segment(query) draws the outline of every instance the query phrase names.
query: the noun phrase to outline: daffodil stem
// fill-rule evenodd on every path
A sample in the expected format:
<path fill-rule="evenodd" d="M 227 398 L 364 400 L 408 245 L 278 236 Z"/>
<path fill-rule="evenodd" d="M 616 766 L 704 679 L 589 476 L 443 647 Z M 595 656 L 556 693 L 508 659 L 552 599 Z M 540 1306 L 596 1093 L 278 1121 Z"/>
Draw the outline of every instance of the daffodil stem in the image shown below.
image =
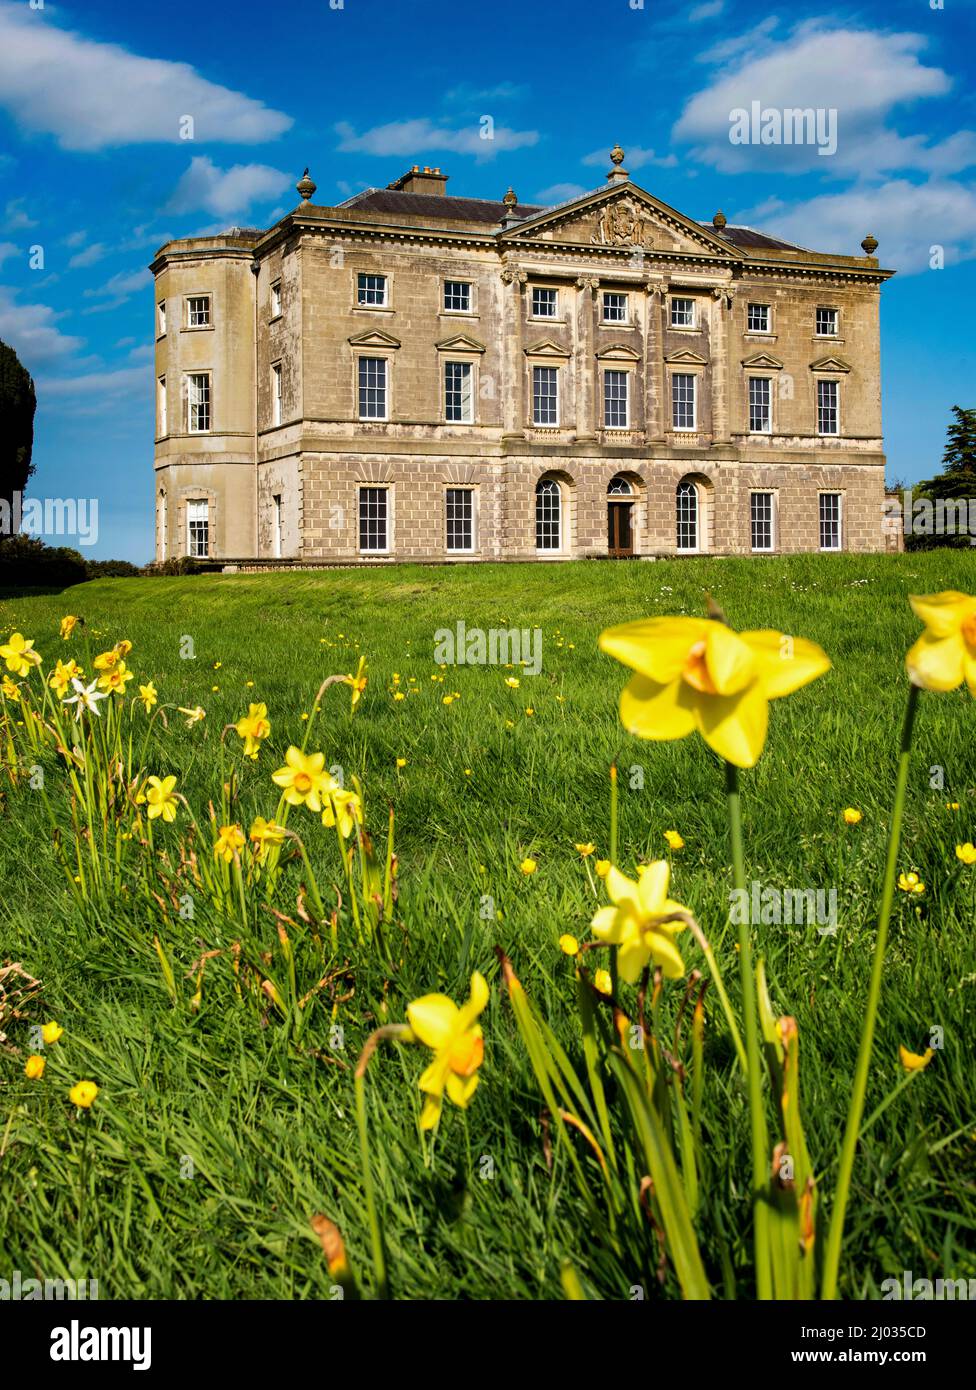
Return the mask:
<path fill-rule="evenodd" d="M 760 1300 L 772 1299 L 771 1252 L 769 1234 L 769 1209 L 767 1201 L 768 1172 L 770 1159 L 768 1137 L 763 1106 L 761 1066 L 758 1031 L 758 1009 L 752 960 L 751 929 L 747 914 L 739 914 L 739 959 L 745 1039 L 753 1175 L 754 1239 L 757 1295 Z M 746 889 L 740 799 L 737 767 L 726 761 L 725 774 L 732 856 L 734 887 L 744 893 Z"/>
<path fill-rule="evenodd" d="M 372 1247 L 377 1294 L 380 1299 L 388 1299 L 389 1293 L 386 1266 L 385 1239 L 376 1206 L 370 1163 L 370 1155 L 365 1100 L 364 1072 L 358 1070 L 355 1079 L 355 1094 L 364 1188 Z"/>
<path fill-rule="evenodd" d="M 911 684 L 902 735 L 895 794 L 889 831 L 885 872 L 868 996 L 840 1161 L 824 1258 L 821 1292 L 822 1300 L 836 1299 L 843 1230 L 855 1154 L 861 1127 L 880 996 L 884 960 L 893 901 L 907 786 L 912 738 L 920 688 Z"/>

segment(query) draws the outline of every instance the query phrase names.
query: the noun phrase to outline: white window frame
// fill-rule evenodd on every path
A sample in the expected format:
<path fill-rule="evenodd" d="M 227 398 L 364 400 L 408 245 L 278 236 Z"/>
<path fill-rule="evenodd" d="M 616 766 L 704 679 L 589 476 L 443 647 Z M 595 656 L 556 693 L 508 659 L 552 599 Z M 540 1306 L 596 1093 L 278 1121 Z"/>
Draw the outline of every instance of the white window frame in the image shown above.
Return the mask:
<path fill-rule="evenodd" d="M 359 554 L 387 554 L 391 553 L 393 513 L 392 502 L 392 490 L 388 485 L 368 483 L 363 483 L 358 486 L 357 497 L 357 539 Z M 383 546 L 363 544 L 363 505 L 367 494 L 376 494 L 384 497 L 383 510 L 383 523 L 385 542 Z M 366 521 L 368 534 L 370 520 L 377 520 L 367 516 Z"/>
<path fill-rule="evenodd" d="M 564 545 L 564 492 L 559 480 L 549 477 L 544 477 L 537 480 L 534 497 L 534 523 L 536 539 L 535 546 L 537 554 L 549 555 L 562 553 Z M 540 544 L 540 528 L 551 527 L 555 524 L 555 544 Z M 543 498 L 552 499 L 553 495 L 556 499 L 555 510 L 550 502 L 544 503 Z"/>
<path fill-rule="evenodd" d="M 475 363 L 469 360 L 459 359 L 451 359 L 444 362 L 442 372 L 444 421 L 450 424 L 473 424 L 475 420 L 476 372 Z M 461 369 L 460 373 L 462 384 L 458 390 L 461 412 L 460 416 L 453 418 L 450 413 L 451 405 L 449 398 L 456 388 L 449 384 L 449 378 L 454 369 Z M 465 400 L 464 378 L 466 373 L 467 380 L 467 396 Z"/>
<path fill-rule="evenodd" d="M 603 291 L 601 305 L 601 323 L 610 324 L 617 326 L 630 324 L 630 297 L 627 292 L 619 291 Z M 608 313 L 608 299 L 622 301 L 614 307 L 621 309 L 620 315 L 612 315 Z"/>
<path fill-rule="evenodd" d="M 186 428 L 188 434 L 207 434 L 213 432 L 213 397 L 212 374 L 208 369 L 204 371 L 187 372 L 185 376 L 186 388 Z M 194 384 L 198 381 L 204 381 L 206 394 L 207 426 L 202 429 L 193 425 L 194 402 L 191 397 L 191 392 L 200 388 Z M 196 407 L 200 408 L 201 403 L 199 401 Z"/>
<path fill-rule="evenodd" d="M 840 382 L 833 378 L 817 378 L 816 385 L 817 435 L 821 437 L 838 437 L 841 432 L 841 399 Z M 821 402 L 822 391 L 828 387 L 833 388 L 834 401 L 832 406 L 823 406 Z M 833 412 L 835 428 L 831 430 L 822 427 L 825 410 Z"/>
<path fill-rule="evenodd" d="M 697 329 L 697 318 L 696 301 L 692 296 L 672 296 L 670 300 L 670 328 L 688 331 Z M 689 305 L 690 318 L 688 322 L 678 321 L 678 305 Z M 684 313 L 684 309 L 679 312 Z"/>
<path fill-rule="evenodd" d="M 167 384 L 166 374 L 157 377 L 157 437 L 165 437 L 168 433 L 168 417 Z"/>
<path fill-rule="evenodd" d="M 688 478 L 680 480 L 675 488 L 676 520 L 675 546 L 678 553 L 687 554 L 701 553 L 701 538 L 702 510 L 700 490 L 697 484 Z M 683 532 L 683 528 L 693 528 L 694 544 L 685 543 L 689 533 L 688 529 Z M 682 507 L 682 498 L 693 498 L 693 507 Z"/>
<path fill-rule="evenodd" d="M 372 271 L 361 271 L 357 273 L 356 292 L 356 304 L 358 308 L 373 309 L 389 308 L 389 278 L 386 274 Z M 382 284 L 382 299 L 372 299 L 368 297 L 379 292 L 379 285 L 369 283 L 374 281 Z"/>
<path fill-rule="evenodd" d="M 672 431 L 676 433 L 696 433 L 698 428 L 698 378 L 696 373 L 688 372 L 671 372 L 671 419 Z M 678 413 L 677 409 L 676 388 L 679 380 L 691 382 L 692 425 L 680 425 L 676 423 Z"/>
<path fill-rule="evenodd" d="M 445 488 L 444 498 L 445 512 L 445 551 L 451 554 L 473 554 L 477 548 L 477 501 L 476 488 L 469 486 L 452 485 Z M 451 544 L 451 521 L 457 521 L 458 517 L 452 517 L 451 508 L 457 504 L 452 501 L 452 494 L 466 497 L 469 514 L 468 518 L 460 518 L 462 529 L 466 523 L 470 525 L 470 543 L 466 545 Z"/>
<path fill-rule="evenodd" d="M 824 338 L 835 339 L 840 336 L 840 312 L 838 308 L 831 306 L 817 306 L 815 312 L 815 336 Z M 820 318 L 821 314 L 832 316 L 833 328 L 825 330 L 820 327 Z"/>
<path fill-rule="evenodd" d="M 772 378 L 767 376 L 751 375 L 747 379 L 747 403 L 749 415 L 748 424 L 750 434 L 771 434 L 773 430 L 773 401 Z M 765 385 L 765 401 L 753 401 L 753 389 L 761 384 Z M 765 408 L 765 423 L 755 426 L 753 411 Z"/>
<path fill-rule="evenodd" d="M 209 329 L 213 327 L 213 310 L 212 295 L 208 293 L 186 295 L 185 300 L 185 327 L 188 331 Z M 202 311 L 206 315 L 202 322 L 193 322 L 194 315 Z M 195 303 L 205 304 L 205 310 L 201 311 L 192 308 Z"/>
<path fill-rule="evenodd" d="M 186 503 L 187 554 L 190 558 L 201 559 L 209 558 L 211 553 L 211 523 L 209 498 L 187 498 Z M 201 522 L 205 529 L 203 549 L 199 543 L 199 529 L 195 534 L 194 527 L 200 528 Z M 202 508 L 202 517 L 198 510 Z"/>
<path fill-rule="evenodd" d="M 271 403 L 272 427 L 279 427 L 283 421 L 283 370 L 281 361 L 271 364 Z"/>
<path fill-rule="evenodd" d="M 630 430 L 630 372 L 616 367 L 605 367 L 603 373 L 603 424 L 605 430 Z M 610 423 L 611 410 L 610 405 L 622 403 L 622 423 Z M 612 399 L 610 393 L 611 377 L 620 379 L 614 384 L 623 386 L 622 395 Z"/>
<path fill-rule="evenodd" d="M 825 490 L 818 493 L 818 501 L 819 547 L 822 552 L 837 553 L 842 551 L 844 547 L 844 527 L 845 519 L 844 496 L 843 492 Z M 836 526 L 837 545 L 824 545 L 825 532 L 825 526 Z M 836 501 L 836 516 L 824 518 L 825 502 L 829 499 Z"/>
<path fill-rule="evenodd" d="M 552 363 L 534 363 L 531 370 L 532 404 L 532 422 L 534 427 L 541 428 L 560 428 L 561 396 L 560 368 Z M 541 372 L 551 372 L 554 390 L 551 397 L 547 395 L 546 399 L 554 399 L 554 420 L 543 420 L 537 418 L 537 407 L 542 395 L 536 391 L 537 374 Z"/>
<path fill-rule="evenodd" d="M 282 280 L 280 278 L 270 284 L 270 317 L 273 320 L 281 316 L 282 312 Z"/>
<path fill-rule="evenodd" d="M 166 336 L 167 332 L 167 318 L 166 299 L 164 298 L 157 302 L 157 339 Z"/>
<path fill-rule="evenodd" d="M 272 494 L 272 550 L 273 558 L 281 558 L 283 551 L 283 524 L 282 497 L 280 493 Z"/>
<path fill-rule="evenodd" d="M 766 489 L 757 489 L 750 492 L 750 548 L 753 553 L 773 553 L 777 545 L 777 495 L 774 491 Z M 760 545 L 756 543 L 756 528 L 768 526 L 769 530 L 769 545 Z M 759 499 L 768 499 L 768 517 L 757 516 L 756 504 Z"/>
<path fill-rule="evenodd" d="M 751 334 L 770 334 L 772 330 L 771 305 L 764 303 L 752 302 L 747 305 L 746 331 Z M 764 318 L 764 327 L 753 326 L 753 311 L 761 311 Z"/>
<path fill-rule="evenodd" d="M 471 315 L 474 311 L 473 283 L 469 281 L 450 279 L 444 279 L 442 286 L 442 312 L 448 314 L 454 314 Z M 449 292 L 449 287 L 461 288 L 466 291 L 466 305 L 452 305 L 448 304 Z"/>
<path fill-rule="evenodd" d="M 375 356 L 364 353 L 356 357 L 356 395 L 357 417 L 359 421 L 366 423 L 384 422 L 390 419 L 390 358 L 386 356 Z M 378 391 L 382 388 L 375 384 L 370 387 L 368 379 L 364 387 L 362 374 L 364 365 L 370 363 L 383 363 L 383 414 L 363 414 L 363 389 Z"/>
<path fill-rule="evenodd" d="M 551 321 L 559 318 L 559 292 L 557 287 L 541 285 L 532 285 L 530 299 L 530 314 L 532 318 Z M 547 299 L 546 303 L 551 303 L 551 312 L 542 312 L 537 306 L 537 296 L 552 296 L 551 301 Z"/>

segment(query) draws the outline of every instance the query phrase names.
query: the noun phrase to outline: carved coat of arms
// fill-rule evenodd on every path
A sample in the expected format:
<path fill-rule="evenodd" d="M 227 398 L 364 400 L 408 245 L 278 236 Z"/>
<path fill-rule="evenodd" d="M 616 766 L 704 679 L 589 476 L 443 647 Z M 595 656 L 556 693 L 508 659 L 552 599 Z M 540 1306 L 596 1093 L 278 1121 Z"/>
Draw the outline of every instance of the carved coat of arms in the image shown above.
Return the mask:
<path fill-rule="evenodd" d="M 590 238 L 593 244 L 617 246 L 624 245 L 646 245 L 651 241 L 652 226 L 642 208 L 629 200 L 620 200 L 604 204 L 597 220 L 596 227 Z"/>

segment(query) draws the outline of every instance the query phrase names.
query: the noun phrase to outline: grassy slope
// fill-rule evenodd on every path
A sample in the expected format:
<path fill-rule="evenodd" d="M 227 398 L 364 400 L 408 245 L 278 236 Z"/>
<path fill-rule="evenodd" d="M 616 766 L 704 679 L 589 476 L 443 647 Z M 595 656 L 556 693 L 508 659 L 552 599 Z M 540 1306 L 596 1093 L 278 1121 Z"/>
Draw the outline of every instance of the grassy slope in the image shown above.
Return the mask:
<path fill-rule="evenodd" d="M 778 887 L 838 889 L 841 928 L 833 938 L 806 926 L 759 929 L 777 1007 L 799 1019 L 808 1145 L 817 1163 L 829 1162 L 839 1143 L 860 1023 L 905 685 L 901 658 L 917 631 L 905 595 L 973 584 L 972 556 L 943 555 L 445 568 L 98 582 L 58 595 L 0 600 L 0 635 L 20 627 L 53 662 L 61 613 L 82 612 L 100 647 L 129 636 L 139 679 L 154 678 L 164 701 L 207 708 L 204 728 L 174 727 L 157 771 L 175 771 L 200 814 L 215 789 L 218 734 L 253 698 L 267 701 L 274 735 L 245 779 L 245 813 L 273 814 L 270 777 L 323 676 L 368 655 L 370 685 L 353 721 L 345 692 L 329 694 L 314 743 L 366 784 L 371 823 L 380 832 L 388 800 L 396 805 L 404 950 L 393 982 L 350 952 L 357 994 L 339 1010 L 344 1057 L 352 1062 L 385 997 L 394 1020 L 410 997 L 437 988 L 462 996 L 471 967 L 495 975 L 491 944 L 502 941 L 535 998 L 570 1039 L 570 975 L 554 944 L 562 930 L 583 935 L 595 901 L 572 843 L 591 838 L 606 852 L 608 762 L 621 765 L 623 861 L 664 854 L 663 830 L 679 828 L 687 846 L 675 859 L 674 894 L 698 912 L 732 978 L 734 954 L 723 927 L 729 873 L 720 768 L 700 740 L 644 745 L 622 733 L 615 710 L 625 672 L 595 649 L 602 626 L 649 613 L 701 612 L 706 585 L 737 627 L 773 626 L 818 640 L 835 661 L 829 676 L 773 708 L 770 740 L 759 768 L 743 777 L 749 876 Z M 53 1061 L 40 1088 L 22 1080 L 22 1059 L 0 1052 L 0 1255 L 1 1267 L 99 1278 L 102 1296 L 328 1296 L 329 1280 L 307 1221 L 319 1209 L 339 1220 L 355 1259 L 368 1268 L 348 1071 L 293 1051 L 235 998 L 229 969 L 213 964 L 198 1016 L 170 1009 L 145 918 L 122 903 L 110 922 L 85 922 L 65 902 L 39 805 L 20 793 L 0 806 L 0 959 L 15 958 L 44 980 L 43 1015 L 63 1021 L 62 1079 L 91 1074 L 102 1087 L 78 1216 L 79 1136 Z M 923 1047 L 930 1024 L 945 1028 L 945 1050 L 875 1124 L 856 1165 L 843 1290 L 859 1296 L 893 1273 L 973 1275 L 973 1138 L 976 1116 L 971 1060 L 975 872 L 954 859 L 955 842 L 976 837 L 973 704 L 961 693 L 922 699 L 902 861 L 930 885 L 919 911 L 902 899 L 896 913 L 867 1111 L 898 1082 L 897 1043 Z M 549 1178 L 538 1138 L 539 1099 L 497 990 L 484 1020 L 488 1052 L 481 1089 L 467 1116 L 449 1113 L 427 1169 L 414 1132 L 420 1059 L 411 1048 L 387 1052 L 369 1076 L 379 1187 L 388 1211 L 392 1279 L 402 1296 L 530 1297 L 558 1293 L 558 1257 L 569 1253 L 598 1292 L 622 1297 L 643 1272 L 611 1271 L 594 1251 L 558 1170 Z M 713 1006 L 706 1118 L 711 1153 L 705 1201 L 728 1235 L 706 1251 L 717 1288 L 734 1275 L 749 1294 L 744 1113 L 720 1016 Z M 543 628 L 543 673 L 511 692 L 498 668 L 449 668 L 433 681 L 433 632 L 463 618 L 469 626 Z M 169 944 L 182 969 L 219 940 L 220 924 L 200 916 Z M 332 1019 L 323 1001 L 305 1043 L 330 1050 Z M 304 812 L 318 863 L 335 864 L 334 845 Z M 393 701 L 392 674 L 416 678 L 417 694 Z M 845 805 L 865 811 L 854 832 L 839 823 Z M 531 880 L 517 872 L 526 853 L 540 864 Z M 945 769 L 945 790 L 930 789 L 932 766 Z M 193 638 L 196 660 L 179 658 L 183 637 Z M 181 1178 L 181 1155 L 192 1157 L 195 1176 Z M 483 1155 L 493 1159 L 494 1178 L 481 1181 Z M 484 920 L 486 895 L 502 919 Z"/>

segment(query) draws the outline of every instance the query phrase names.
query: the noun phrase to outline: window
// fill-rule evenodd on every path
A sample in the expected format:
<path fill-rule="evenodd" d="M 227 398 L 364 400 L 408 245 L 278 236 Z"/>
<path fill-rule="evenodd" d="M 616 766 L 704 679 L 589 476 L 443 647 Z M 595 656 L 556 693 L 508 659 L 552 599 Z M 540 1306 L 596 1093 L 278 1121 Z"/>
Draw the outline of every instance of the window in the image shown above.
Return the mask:
<path fill-rule="evenodd" d="M 387 416 L 387 362 L 385 358 L 360 357 L 358 364 L 359 417 L 362 420 L 385 420 Z"/>
<path fill-rule="evenodd" d="M 767 492 L 752 492 L 750 501 L 751 519 L 751 547 L 753 551 L 772 551 L 774 547 L 774 494 Z"/>
<path fill-rule="evenodd" d="M 209 554 L 209 504 L 207 500 L 188 500 L 186 506 L 188 553 L 191 558 L 207 558 Z"/>
<path fill-rule="evenodd" d="M 283 530 L 282 505 L 282 498 L 279 493 L 272 496 L 272 536 L 273 558 L 280 558 L 282 554 Z"/>
<path fill-rule="evenodd" d="M 546 366 L 534 366 L 533 371 L 533 423 L 538 426 L 558 426 L 558 368 Z"/>
<path fill-rule="evenodd" d="M 455 362 L 446 362 L 445 367 L 445 417 L 448 422 L 473 423 L 473 371 L 471 363 Z"/>
<path fill-rule="evenodd" d="M 822 493 L 819 500 L 820 549 L 824 551 L 839 551 L 842 547 L 842 502 L 840 493 Z"/>
<path fill-rule="evenodd" d="M 771 380 L 765 377 L 750 377 L 748 381 L 749 395 L 749 432 L 770 433 L 772 428 L 771 413 Z"/>
<path fill-rule="evenodd" d="M 158 427 L 157 431 L 160 438 L 168 433 L 167 422 L 167 407 L 166 376 L 161 376 L 157 383 Z"/>
<path fill-rule="evenodd" d="M 446 493 L 446 550 L 456 552 L 470 552 L 474 550 L 474 491 L 469 488 L 447 488 Z"/>
<path fill-rule="evenodd" d="M 360 306 L 373 307 L 387 307 L 387 277 L 383 275 L 367 273 L 359 273 L 357 283 L 357 301 Z"/>
<path fill-rule="evenodd" d="M 676 517 L 677 523 L 676 534 L 677 550 L 682 551 L 697 551 L 699 547 L 698 541 L 699 527 L 699 506 L 698 491 L 694 483 L 684 479 L 676 488 Z"/>
<path fill-rule="evenodd" d="M 606 429 L 625 429 L 629 428 L 628 413 L 628 372 L 620 370 L 605 370 L 604 375 L 604 425 Z"/>
<path fill-rule="evenodd" d="M 532 316 L 544 318 L 555 318 L 557 314 L 557 290 L 553 288 L 547 288 L 533 287 L 532 291 L 531 310 Z"/>
<path fill-rule="evenodd" d="M 747 311 L 747 328 L 748 332 L 766 333 L 770 332 L 770 306 L 763 304 L 753 304 L 749 303 Z"/>
<path fill-rule="evenodd" d="M 166 302 L 163 300 L 158 302 L 157 307 L 157 336 L 161 337 L 166 335 L 167 330 L 166 321 Z"/>
<path fill-rule="evenodd" d="M 389 549 L 388 536 L 388 488 L 363 486 L 359 492 L 359 547 L 361 551 L 384 552 Z"/>
<path fill-rule="evenodd" d="M 677 373 L 672 376 L 672 409 L 674 430 L 694 430 L 696 426 L 696 379 L 694 374 Z"/>
<path fill-rule="evenodd" d="M 211 327 L 211 301 L 209 296 L 192 296 L 187 298 L 187 326 L 191 328 Z"/>
<path fill-rule="evenodd" d="M 839 431 L 839 383 L 832 380 L 818 380 L 817 385 L 817 432 L 822 435 L 837 435 Z"/>
<path fill-rule="evenodd" d="M 449 280 L 444 282 L 444 310 L 450 312 L 471 312 L 471 283 Z"/>
<path fill-rule="evenodd" d="M 282 411 L 283 404 L 282 395 L 282 367 L 281 363 L 272 364 L 271 373 L 272 397 L 272 425 L 280 426 L 283 418 Z"/>
<path fill-rule="evenodd" d="M 690 298 L 677 297 L 671 299 L 671 326 L 691 328 L 695 326 L 695 311 L 694 300 Z"/>
<path fill-rule="evenodd" d="M 165 490 L 160 490 L 158 509 L 158 535 L 157 552 L 159 560 L 165 560 L 167 556 L 167 532 L 168 526 L 167 503 L 167 496 Z"/>
<path fill-rule="evenodd" d="M 628 297 L 627 293 L 609 292 L 603 292 L 603 322 L 608 323 L 628 323 Z"/>
<path fill-rule="evenodd" d="M 209 373 L 195 373 L 189 375 L 187 379 L 188 431 L 192 433 L 208 432 L 211 428 L 211 383 Z"/>
<path fill-rule="evenodd" d="M 282 282 L 279 280 L 271 284 L 270 294 L 271 317 L 275 318 L 281 315 L 282 311 Z"/>
<path fill-rule="evenodd" d="M 624 496 L 629 497 L 633 495 L 633 488 L 627 479 L 620 475 L 616 475 L 611 481 L 608 486 L 607 493 L 608 497 Z"/>
<path fill-rule="evenodd" d="M 832 308 L 818 307 L 816 311 L 816 335 L 821 336 L 837 336 L 839 327 L 839 310 Z"/>
<path fill-rule="evenodd" d="M 558 483 L 553 478 L 542 478 L 536 486 L 536 549 L 542 551 L 558 551 L 561 547 L 561 491 Z"/>

